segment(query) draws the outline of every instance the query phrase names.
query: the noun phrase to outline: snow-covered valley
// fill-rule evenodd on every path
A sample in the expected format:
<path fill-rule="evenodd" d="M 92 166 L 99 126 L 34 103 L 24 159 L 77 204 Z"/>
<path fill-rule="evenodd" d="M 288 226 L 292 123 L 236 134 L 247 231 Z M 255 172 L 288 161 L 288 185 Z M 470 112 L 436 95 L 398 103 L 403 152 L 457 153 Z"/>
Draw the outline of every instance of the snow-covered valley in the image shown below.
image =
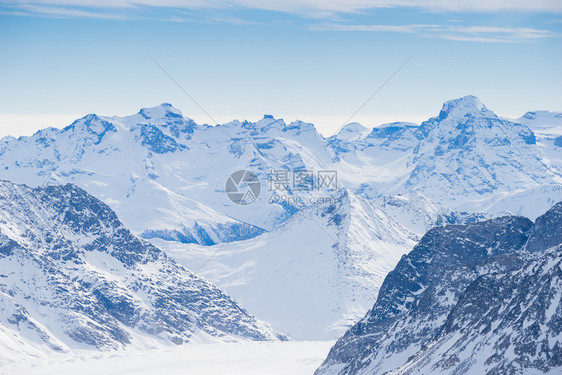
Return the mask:
<path fill-rule="evenodd" d="M 163 375 L 221 375 L 225 374 L 240 375 L 310 375 L 319 366 L 333 344 L 333 341 L 308 342 L 272 342 L 262 343 L 254 342 L 222 343 L 159 347 L 146 350 L 131 350 L 120 352 L 78 352 L 64 355 L 54 354 L 40 358 L 25 358 L 0 366 L 0 374 L 41 375 L 79 374 L 86 375 L 151 375 L 155 373 Z"/>

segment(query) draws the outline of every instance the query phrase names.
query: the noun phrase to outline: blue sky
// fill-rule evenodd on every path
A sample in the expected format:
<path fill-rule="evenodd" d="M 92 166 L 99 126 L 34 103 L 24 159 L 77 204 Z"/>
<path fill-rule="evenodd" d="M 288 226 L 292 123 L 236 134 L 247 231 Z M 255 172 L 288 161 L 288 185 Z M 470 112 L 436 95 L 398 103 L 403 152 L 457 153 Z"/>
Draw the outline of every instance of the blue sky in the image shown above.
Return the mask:
<path fill-rule="evenodd" d="M 139 108 L 169 102 L 199 122 L 213 123 L 151 60 L 151 55 L 220 123 L 234 118 L 256 120 L 266 113 L 289 120 L 298 119 L 315 123 L 325 135 L 333 132 L 402 64 L 414 53 L 414 58 L 352 119 L 370 127 L 385 122 L 402 120 L 421 121 L 438 113 L 443 101 L 469 94 L 477 95 L 490 109 L 503 116 L 521 116 L 526 110 L 544 109 L 562 111 L 562 5 L 560 1 L 539 1 L 529 4 L 519 1 L 429 1 L 387 0 L 266 1 L 132 0 L 37 0 L 0 3 L 0 136 L 27 134 L 46 126 L 64 126 L 74 118 L 92 112 L 106 115 L 136 113 Z"/>

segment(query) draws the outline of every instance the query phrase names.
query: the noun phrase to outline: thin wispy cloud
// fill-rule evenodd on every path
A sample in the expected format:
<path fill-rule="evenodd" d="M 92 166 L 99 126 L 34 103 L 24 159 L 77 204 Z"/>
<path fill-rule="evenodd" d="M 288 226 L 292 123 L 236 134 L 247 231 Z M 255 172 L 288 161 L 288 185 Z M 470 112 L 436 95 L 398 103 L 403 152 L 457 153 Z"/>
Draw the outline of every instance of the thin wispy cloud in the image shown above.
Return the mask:
<path fill-rule="evenodd" d="M 439 25 L 412 24 L 410 25 L 361 25 L 339 24 L 323 24 L 321 25 L 314 25 L 310 27 L 311 30 L 324 31 L 363 31 L 382 32 L 405 33 L 415 33 L 426 30 L 436 30 L 441 29 Z"/>
<path fill-rule="evenodd" d="M 92 18 L 107 19 L 122 20 L 132 18 L 129 16 L 123 15 L 111 12 L 97 10 L 79 9 L 60 6 L 49 6 L 30 4 L 21 4 L 18 9 L 12 12 L 19 12 L 20 15 L 42 16 L 60 18 Z"/>
<path fill-rule="evenodd" d="M 418 8 L 426 10 L 456 12 L 468 11 L 485 12 L 512 11 L 562 13 L 562 0 L 540 0 L 532 2 L 517 0 L 481 0 L 467 1 L 423 0 L 419 1 L 403 0 L 296 0 L 279 1 L 267 0 L 118 0 L 28 0 L 18 1 L 4 0 L 0 6 L 0 14 L 57 18 L 85 18 L 119 20 L 146 19 L 180 23 L 223 23 L 242 26 L 261 24 L 261 19 L 247 19 L 239 17 L 236 12 L 242 10 L 263 10 L 295 14 L 309 18 L 307 29 L 319 31 L 360 31 L 413 34 L 434 38 L 456 41 L 502 43 L 515 43 L 528 42 L 561 36 L 553 31 L 527 27 L 463 26 L 458 19 L 448 25 L 427 24 L 422 22 L 414 24 L 355 24 L 349 19 L 355 15 L 364 16 L 366 10 L 380 8 Z M 201 17 L 194 14 L 200 11 L 205 11 Z"/>
<path fill-rule="evenodd" d="M 222 23 L 226 23 L 236 25 L 255 25 L 260 23 L 253 21 L 251 21 L 237 17 L 215 17 L 211 20 L 214 22 Z"/>
<path fill-rule="evenodd" d="M 478 26 L 471 26 L 469 27 L 448 27 L 448 29 L 456 32 L 468 34 L 494 34 L 507 35 L 519 39 L 538 39 L 546 37 L 553 36 L 553 33 L 547 30 L 538 29 L 521 27 L 520 28 L 508 27 L 500 27 Z"/>
<path fill-rule="evenodd" d="M 63 7 L 76 16 L 87 17 L 99 17 L 100 13 L 107 16 L 107 12 L 99 12 L 100 9 L 112 9 L 115 13 L 144 7 L 159 8 L 194 9 L 252 9 L 291 13 L 315 17 L 333 17 L 339 13 L 353 13 L 371 9 L 391 7 L 395 8 L 404 7 L 436 11 L 462 12 L 466 11 L 485 12 L 512 11 L 558 13 L 562 13 L 562 2 L 558 0 L 460 0 L 456 1 L 444 0 L 287 0 L 283 1 L 275 0 L 135 0 L 34 0 L 12 1 L 3 1 L 3 7 L 22 8 L 32 6 L 55 7 L 54 12 L 62 13 Z M 49 14 L 45 9 L 37 9 L 37 14 Z M 82 9 L 81 15 L 78 8 L 89 8 L 89 10 Z"/>
<path fill-rule="evenodd" d="M 430 37 L 458 41 L 486 42 L 495 43 L 512 43 L 527 42 L 552 37 L 560 37 L 560 35 L 549 30 L 521 27 L 471 26 L 448 26 L 417 24 L 401 25 L 357 25 L 333 23 L 329 24 L 315 25 L 310 27 L 311 30 L 326 31 L 356 31 L 379 32 L 402 33 L 417 33 L 425 37 Z"/>

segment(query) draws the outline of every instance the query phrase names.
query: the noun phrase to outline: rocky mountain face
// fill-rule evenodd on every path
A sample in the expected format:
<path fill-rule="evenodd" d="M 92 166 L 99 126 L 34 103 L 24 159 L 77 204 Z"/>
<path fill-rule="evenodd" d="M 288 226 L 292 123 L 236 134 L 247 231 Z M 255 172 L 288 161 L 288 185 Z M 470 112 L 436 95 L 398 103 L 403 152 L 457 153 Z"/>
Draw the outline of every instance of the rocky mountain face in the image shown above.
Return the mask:
<path fill-rule="evenodd" d="M 196 340 L 276 340 L 285 338 L 275 332 L 266 324 L 255 319 L 217 287 L 187 270 L 151 244 L 136 237 L 120 223 L 116 215 L 108 206 L 74 185 L 50 186 L 42 188 L 32 188 L 0 180 L 0 346 L 11 347 L 14 342 L 31 348 L 62 351 L 79 348 L 114 349 L 150 341 L 179 344 Z"/>
<path fill-rule="evenodd" d="M 324 139 L 311 124 L 298 121 L 289 124 L 267 115 L 257 122 L 235 121 L 217 126 L 200 125 L 187 118 L 169 104 L 143 109 L 135 115 L 120 117 L 87 115 L 63 129 L 44 129 L 29 137 L 0 139 L 0 178 L 35 186 L 66 183 L 74 183 L 108 204 L 135 234 L 145 237 L 208 245 L 252 238 L 279 225 L 314 198 L 325 196 L 328 192 L 317 189 L 301 190 L 292 187 L 292 175 L 284 195 L 295 199 L 272 203 L 268 181 L 273 170 L 337 170 L 338 188 L 346 188 L 364 198 L 403 197 L 415 200 L 422 195 L 431 204 L 438 203 L 448 210 L 493 214 L 509 212 L 535 218 L 562 197 L 561 154 L 557 138 L 552 135 L 544 136 L 544 124 L 557 120 L 556 114 L 530 113 L 515 122 L 499 118 L 475 97 L 469 96 L 444 103 L 439 115 L 421 124 L 391 123 L 369 130 L 358 124 L 349 124 L 334 136 Z M 230 174 L 241 169 L 253 171 L 261 181 L 262 193 L 252 205 L 240 206 L 230 201 L 225 193 L 225 182 Z"/>
<path fill-rule="evenodd" d="M 424 374 L 431 373 L 454 374 L 523 374 L 531 371 L 557 373 L 562 367 L 562 291 L 562 201 L 534 222 L 522 217 L 507 216 L 467 225 L 451 225 L 430 230 L 409 254 L 405 255 L 385 279 L 372 309 L 337 342 L 316 374 Z"/>

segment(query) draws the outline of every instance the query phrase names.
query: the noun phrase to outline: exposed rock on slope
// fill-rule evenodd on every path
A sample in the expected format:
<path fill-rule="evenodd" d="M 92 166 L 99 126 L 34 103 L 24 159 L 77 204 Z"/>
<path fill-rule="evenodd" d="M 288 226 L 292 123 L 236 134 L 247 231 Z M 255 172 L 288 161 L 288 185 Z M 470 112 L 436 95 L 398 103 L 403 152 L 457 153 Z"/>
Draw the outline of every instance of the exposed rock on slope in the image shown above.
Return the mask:
<path fill-rule="evenodd" d="M 464 226 L 454 225 L 430 230 L 409 254 L 403 257 L 394 270 L 386 277 L 373 308 L 335 344 L 317 374 L 425 374 L 432 373 L 455 374 L 521 374 L 533 369 L 543 372 L 559 372 L 562 365 L 562 252 L 560 233 L 562 232 L 562 201 L 534 222 L 522 217 L 504 217 Z"/>
<path fill-rule="evenodd" d="M 56 350 L 89 347 L 104 349 L 119 348 L 136 341 L 146 339 L 177 343 L 204 338 L 223 340 L 243 339 L 254 340 L 274 340 L 282 338 L 265 324 L 255 319 L 218 288 L 182 267 L 153 245 L 132 235 L 121 223 L 108 206 L 74 185 L 54 186 L 34 189 L 0 180 L 0 331 L 4 332 L 2 339 L 17 336 L 32 346 Z"/>

